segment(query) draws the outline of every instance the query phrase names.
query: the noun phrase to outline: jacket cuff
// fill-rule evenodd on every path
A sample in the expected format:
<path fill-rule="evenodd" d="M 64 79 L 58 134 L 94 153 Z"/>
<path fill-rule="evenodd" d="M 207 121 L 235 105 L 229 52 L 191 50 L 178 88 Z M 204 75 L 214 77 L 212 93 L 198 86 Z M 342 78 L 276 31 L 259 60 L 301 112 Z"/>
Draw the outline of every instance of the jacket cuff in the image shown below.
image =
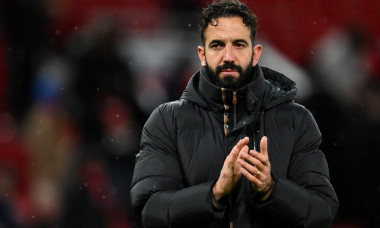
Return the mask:
<path fill-rule="evenodd" d="M 276 183 L 275 179 L 272 176 L 272 182 L 270 186 L 266 192 L 260 193 L 257 194 L 256 197 L 257 198 L 259 202 L 263 202 L 269 199 L 275 187 Z"/>
<path fill-rule="evenodd" d="M 218 202 L 218 200 L 216 200 L 216 198 L 213 192 L 213 188 L 211 188 L 211 191 L 210 191 L 212 203 L 214 209 L 219 211 L 222 210 L 226 209 L 227 205 L 227 201 L 226 197 L 221 198 Z"/>

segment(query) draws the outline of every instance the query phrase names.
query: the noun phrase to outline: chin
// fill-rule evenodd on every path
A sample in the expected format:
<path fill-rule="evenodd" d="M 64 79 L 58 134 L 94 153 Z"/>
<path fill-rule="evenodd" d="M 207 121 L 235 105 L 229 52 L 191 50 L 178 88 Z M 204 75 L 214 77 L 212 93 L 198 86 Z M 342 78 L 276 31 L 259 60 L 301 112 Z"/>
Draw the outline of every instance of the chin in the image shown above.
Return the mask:
<path fill-rule="evenodd" d="M 222 78 L 221 79 L 220 83 L 222 87 L 230 88 L 234 88 L 238 85 L 237 84 L 239 77 L 233 76 L 225 76 Z"/>

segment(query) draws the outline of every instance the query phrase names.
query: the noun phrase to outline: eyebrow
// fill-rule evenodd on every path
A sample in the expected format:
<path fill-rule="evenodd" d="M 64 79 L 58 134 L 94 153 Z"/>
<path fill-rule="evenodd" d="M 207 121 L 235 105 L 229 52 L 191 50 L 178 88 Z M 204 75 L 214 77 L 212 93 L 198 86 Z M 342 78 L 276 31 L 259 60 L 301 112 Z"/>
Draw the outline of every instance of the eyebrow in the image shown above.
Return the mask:
<path fill-rule="evenodd" d="M 244 39 L 237 39 L 232 42 L 234 43 L 244 43 L 248 45 L 249 43 Z"/>
<path fill-rule="evenodd" d="M 213 44 L 224 44 L 225 42 L 226 41 L 216 39 L 211 41 L 209 41 L 211 42 L 207 45 L 210 46 Z M 248 45 L 249 43 L 244 39 L 236 39 L 231 43 L 244 43 Z"/>
<path fill-rule="evenodd" d="M 214 44 L 224 44 L 225 42 L 221 40 L 214 40 L 210 41 L 208 45 L 209 47 Z"/>

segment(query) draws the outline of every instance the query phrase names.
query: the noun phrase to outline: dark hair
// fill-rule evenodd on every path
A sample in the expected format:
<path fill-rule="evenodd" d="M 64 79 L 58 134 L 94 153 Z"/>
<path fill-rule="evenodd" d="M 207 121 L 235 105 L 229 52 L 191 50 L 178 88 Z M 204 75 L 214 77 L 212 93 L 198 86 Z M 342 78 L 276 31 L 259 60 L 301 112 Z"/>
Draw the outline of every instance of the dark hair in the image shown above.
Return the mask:
<path fill-rule="evenodd" d="M 204 8 L 202 17 L 201 18 L 199 26 L 201 35 L 201 40 L 203 45 L 205 45 L 205 31 L 209 24 L 217 25 L 217 19 L 223 17 L 235 17 L 235 16 L 243 18 L 243 23 L 250 29 L 251 33 L 252 44 L 254 43 L 256 35 L 257 25 L 256 17 L 244 3 L 242 3 L 238 0 L 216 0 L 206 7 L 208 8 Z M 213 23 L 214 19 L 216 24 Z"/>

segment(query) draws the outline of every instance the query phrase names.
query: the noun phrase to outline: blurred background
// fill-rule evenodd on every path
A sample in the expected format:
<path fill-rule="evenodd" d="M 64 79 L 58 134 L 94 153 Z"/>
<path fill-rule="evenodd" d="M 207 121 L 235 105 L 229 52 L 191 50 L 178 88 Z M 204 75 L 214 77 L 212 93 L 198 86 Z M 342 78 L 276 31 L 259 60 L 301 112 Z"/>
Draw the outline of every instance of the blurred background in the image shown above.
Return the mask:
<path fill-rule="evenodd" d="M 197 27 L 201 10 L 210 1 L 200 0 L 0 0 L 0 228 L 24 227 L 28 228 L 63 227 L 119 228 L 142 227 L 139 219 L 131 210 L 129 193 L 135 155 L 138 151 L 142 127 L 152 110 L 161 103 L 179 98 L 188 80 L 200 67 L 197 52 L 200 38 Z M 337 0 L 283 1 L 279 0 L 257 1 L 244 1 L 258 16 L 258 43 L 263 44 L 262 64 L 286 74 L 298 84 L 297 101 L 312 111 L 323 134 L 322 148 L 330 165 L 331 179 L 342 205 L 332 227 L 380 227 L 380 172 L 378 168 L 380 153 L 380 0 Z"/>

